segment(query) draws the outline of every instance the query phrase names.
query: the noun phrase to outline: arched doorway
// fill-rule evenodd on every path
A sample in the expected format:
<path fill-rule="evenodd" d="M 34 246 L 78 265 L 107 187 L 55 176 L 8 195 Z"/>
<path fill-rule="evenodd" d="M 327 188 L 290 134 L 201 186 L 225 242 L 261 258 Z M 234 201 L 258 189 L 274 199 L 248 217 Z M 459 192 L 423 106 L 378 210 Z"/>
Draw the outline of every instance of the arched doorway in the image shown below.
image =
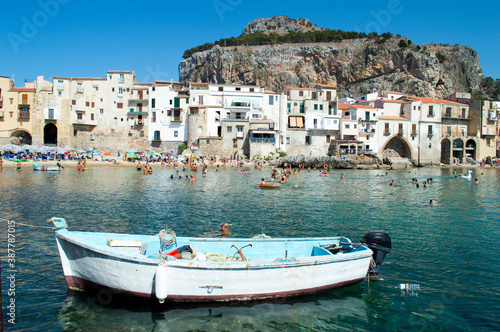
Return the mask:
<path fill-rule="evenodd" d="M 458 160 L 458 162 L 461 163 L 463 162 L 464 153 L 463 152 L 463 142 L 461 139 L 457 139 L 453 141 L 453 158 L 459 159 Z"/>
<path fill-rule="evenodd" d="M 51 144 L 57 145 L 57 129 L 56 125 L 52 123 L 49 123 L 45 125 L 44 130 L 44 144 L 48 144 L 53 145 Z"/>
<path fill-rule="evenodd" d="M 382 153 L 383 158 L 405 158 L 412 159 L 412 154 L 411 149 L 407 141 L 400 136 L 396 135 L 389 139 L 383 148 Z"/>
<path fill-rule="evenodd" d="M 472 158 L 472 159 L 476 160 L 476 143 L 473 139 L 469 139 L 466 143 L 465 151 L 466 157 Z"/>
<path fill-rule="evenodd" d="M 450 164 L 451 162 L 451 141 L 448 139 L 444 139 L 441 143 L 441 163 L 446 164 Z"/>
<path fill-rule="evenodd" d="M 13 132 L 10 140 L 12 144 L 21 145 L 31 145 L 32 143 L 32 138 L 31 134 L 26 131 L 22 130 L 18 130 L 14 132 Z"/>

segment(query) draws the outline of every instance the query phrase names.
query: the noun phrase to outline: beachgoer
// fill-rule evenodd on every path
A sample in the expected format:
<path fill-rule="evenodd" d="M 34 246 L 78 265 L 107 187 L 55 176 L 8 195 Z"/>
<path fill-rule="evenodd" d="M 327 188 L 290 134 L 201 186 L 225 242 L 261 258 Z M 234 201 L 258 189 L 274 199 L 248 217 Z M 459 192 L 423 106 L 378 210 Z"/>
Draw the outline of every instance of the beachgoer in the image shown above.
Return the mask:
<path fill-rule="evenodd" d="M 266 183 L 264 178 L 262 178 L 260 184 L 259 182 L 258 186 L 263 185 L 267 184 Z"/>
<path fill-rule="evenodd" d="M 475 184 L 478 184 L 479 182 L 477 178 L 475 180 Z"/>
<path fill-rule="evenodd" d="M 437 204 L 435 200 L 433 199 L 431 199 L 429 203 L 431 204 L 429 205 L 436 205 Z"/>
<path fill-rule="evenodd" d="M 344 179 L 344 176 L 341 172 L 341 179 Z"/>
<path fill-rule="evenodd" d="M 229 237 L 230 233 L 229 228 L 229 224 L 225 222 L 224 222 L 222 223 L 221 223 L 219 231 L 222 232 L 217 236 L 224 237 Z"/>

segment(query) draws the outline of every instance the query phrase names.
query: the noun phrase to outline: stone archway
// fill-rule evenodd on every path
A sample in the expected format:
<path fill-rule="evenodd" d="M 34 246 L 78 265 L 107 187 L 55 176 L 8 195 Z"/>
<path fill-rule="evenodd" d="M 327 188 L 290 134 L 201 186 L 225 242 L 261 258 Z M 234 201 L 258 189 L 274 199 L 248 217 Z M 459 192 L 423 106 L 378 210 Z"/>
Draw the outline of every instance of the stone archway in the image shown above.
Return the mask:
<path fill-rule="evenodd" d="M 412 159 L 412 151 L 410 146 L 406 140 L 401 135 L 395 135 L 387 141 L 384 146 L 382 150 L 382 154 L 383 158 L 403 158 Z"/>
<path fill-rule="evenodd" d="M 12 133 L 11 136 L 10 140 L 12 144 L 21 145 L 31 145 L 32 143 L 32 137 L 30 133 L 24 130 L 17 130 Z"/>
<path fill-rule="evenodd" d="M 453 142 L 453 158 L 459 159 L 458 160 L 459 163 L 463 163 L 464 153 L 464 145 L 462 140 L 460 139 L 455 139 Z"/>
<path fill-rule="evenodd" d="M 52 123 L 49 123 L 45 125 L 44 130 L 44 144 L 48 144 L 53 145 L 51 144 L 57 145 L 57 137 L 58 131 L 56 125 Z"/>
<path fill-rule="evenodd" d="M 444 139 L 441 143 L 441 163 L 446 164 L 450 164 L 451 162 L 451 141 L 448 139 Z"/>
<path fill-rule="evenodd" d="M 472 159 L 476 160 L 476 156 L 477 146 L 475 140 L 471 139 L 469 139 L 466 143 L 465 149 L 465 153 L 466 157 L 472 158 Z"/>

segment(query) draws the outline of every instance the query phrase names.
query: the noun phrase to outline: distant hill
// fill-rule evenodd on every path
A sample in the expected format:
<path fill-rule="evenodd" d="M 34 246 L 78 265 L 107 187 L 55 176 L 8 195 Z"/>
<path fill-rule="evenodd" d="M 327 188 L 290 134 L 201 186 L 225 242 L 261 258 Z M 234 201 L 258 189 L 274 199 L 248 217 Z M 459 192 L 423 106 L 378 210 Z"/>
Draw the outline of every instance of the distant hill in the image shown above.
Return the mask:
<path fill-rule="evenodd" d="M 400 91 L 408 94 L 433 97 L 445 97 L 456 91 L 478 93 L 485 81 L 477 52 L 470 47 L 455 45 L 440 45 L 436 44 L 416 45 L 407 38 L 386 33 L 380 36 L 375 33 L 368 34 L 319 28 L 305 19 L 294 20 L 284 16 L 253 20 L 245 27 L 241 36 L 234 38 L 222 39 L 214 44 L 206 44 L 198 50 L 191 49 L 179 65 L 179 77 L 182 82 L 192 81 L 214 83 L 255 84 L 281 92 L 286 85 L 306 87 L 319 83 L 337 86 L 340 96 L 350 96 L 380 90 Z"/>

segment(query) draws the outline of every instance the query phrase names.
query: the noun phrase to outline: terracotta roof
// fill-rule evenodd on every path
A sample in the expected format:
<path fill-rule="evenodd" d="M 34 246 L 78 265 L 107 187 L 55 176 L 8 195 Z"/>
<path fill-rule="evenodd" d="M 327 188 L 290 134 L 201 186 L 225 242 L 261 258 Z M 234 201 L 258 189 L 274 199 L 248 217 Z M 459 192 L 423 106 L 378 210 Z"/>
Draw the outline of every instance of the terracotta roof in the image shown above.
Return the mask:
<path fill-rule="evenodd" d="M 407 103 L 407 101 L 405 100 L 390 100 L 378 99 L 381 101 L 385 103 L 387 102 L 388 103 Z"/>
<path fill-rule="evenodd" d="M 338 109 L 347 110 L 349 109 L 349 105 L 343 103 L 339 103 L 338 105 Z"/>
<path fill-rule="evenodd" d="M 315 88 L 307 88 L 299 87 L 285 86 L 285 88 L 299 90 L 319 90 Z"/>
<path fill-rule="evenodd" d="M 13 87 L 8 91 L 17 92 L 36 92 L 36 89 L 32 88 L 21 88 Z"/>
<path fill-rule="evenodd" d="M 154 83 L 147 83 L 139 82 L 135 82 L 132 84 L 145 85 L 154 85 Z"/>
<path fill-rule="evenodd" d="M 414 101 L 420 101 L 423 103 L 445 104 L 452 104 L 459 105 L 463 105 L 465 106 L 466 104 L 456 102 L 448 100 L 438 99 L 436 98 L 432 98 L 418 97 L 411 96 L 406 98 L 409 100 Z"/>
<path fill-rule="evenodd" d="M 399 92 L 392 91 L 388 91 L 384 90 L 385 91 L 381 91 L 384 92 L 394 94 L 406 95 L 406 94 Z"/>
<path fill-rule="evenodd" d="M 319 86 L 327 88 L 335 88 L 336 90 L 336 86 L 332 85 L 320 84 L 316 84 Z"/>
<path fill-rule="evenodd" d="M 395 120 L 405 121 L 409 121 L 409 119 L 397 116 L 384 116 L 382 115 L 377 117 L 380 119 Z"/>
<path fill-rule="evenodd" d="M 203 83 L 191 82 L 188 84 L 193 85 L 203 85 L 204 86 L 209 84 L 207 83 Z"/>
<path fill-rule="evenodd" d="M 354 105 L 349 105 L 350 107 L 362 109 L 371 109 L 375 110 L 377 109 L 369 106 L 365 106 L 357 104 L 352 104 Z"/>
<path fill-rule="evenodd" d="M 56 79 L 76 80 L 101 80 L 105 81 L 107 79 L 105 78 L 101 78 L 83 77 L 66 77 L 52 76 L 53 80 Z"/>
<path fill-rule="evenodd" d="M 276 92 L 272 90 L 264 90 L 264 93 L 272 94 L 276 94 Z"/>

